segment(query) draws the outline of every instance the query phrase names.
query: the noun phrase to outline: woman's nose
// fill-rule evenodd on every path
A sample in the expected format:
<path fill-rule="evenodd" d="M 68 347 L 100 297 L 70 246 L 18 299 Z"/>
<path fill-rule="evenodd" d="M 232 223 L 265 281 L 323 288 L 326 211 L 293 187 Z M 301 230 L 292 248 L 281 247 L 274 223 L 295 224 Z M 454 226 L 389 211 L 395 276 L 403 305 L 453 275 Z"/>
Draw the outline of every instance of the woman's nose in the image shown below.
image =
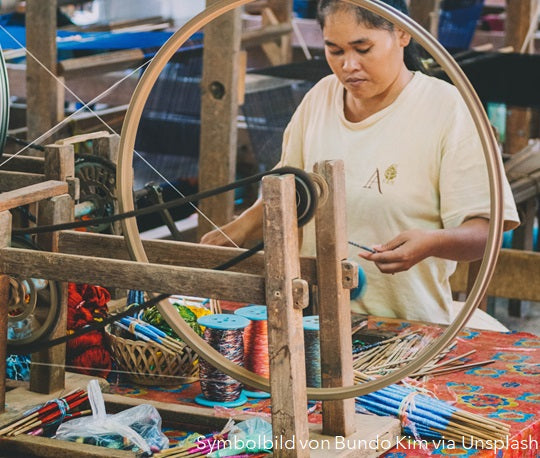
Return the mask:
<path fill-rule="evenodd" d="M 350 54 L 348 54 L 344 56 L 343 65 L 343 70 L 349 71 L 354 70 L 358 70 L 361 66 L 361 65 L 357 56 Z"/>

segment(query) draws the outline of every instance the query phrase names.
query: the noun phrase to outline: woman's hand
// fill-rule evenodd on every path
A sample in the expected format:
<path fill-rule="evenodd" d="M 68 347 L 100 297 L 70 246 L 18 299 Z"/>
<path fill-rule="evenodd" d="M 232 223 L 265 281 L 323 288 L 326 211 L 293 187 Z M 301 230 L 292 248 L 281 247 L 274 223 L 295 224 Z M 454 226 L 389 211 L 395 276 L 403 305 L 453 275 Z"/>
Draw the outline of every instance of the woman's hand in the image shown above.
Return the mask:
<path fill-rule="evenodd" d="M 375 253 L 363 252 L 359 253 L 360 257 L 374 262 L 382 273 L 394 273 L 408 270 L 413 266 L 424 259 L 434 254 L 436 247 L 439 242 L 439 231 L 433 230 L 410 230 L 401 233 L 397 237 L 382 245 L 377 245 L 373 247 Z"/>
<path fill-rule="evenodd" d="M 201 244 L 220 246 L 238 247 L 243 245 L 245 237 L 240 231 L 235 230 L 234 225 L 230 224 L 231 225 L 226 225 L 221 228 L 213 230 L 203 235 L 200 241 Z"/>
<path fill-rule="evenodd" d="M 489 220 L 479 217 L 475 217 L 464 221 L 459 227 L 446 229 L 428 230 L 417 229 L 405 231 L 385 244 L 373 246 L 376 253 L 362 252 L 358 255 L 367 260 L 374 262 L 382 273 L 393 273 L 405 271 L 429 256 L 434 256 L 455 261 L 471 261 L 482 258 L 484 251 L 489 229 Z"/>
<path fill-rule="evenodd" d="M 232 246 L 241 247 L 250 242 L 262 239 L 262 230 L 263 210 L 262 201 L 259 199 L 250 207 L 235 219 L 218 229 L 213 230 L 205 234 L 201 239 L 200 243 L 209 245 L 226 246 Z"/>

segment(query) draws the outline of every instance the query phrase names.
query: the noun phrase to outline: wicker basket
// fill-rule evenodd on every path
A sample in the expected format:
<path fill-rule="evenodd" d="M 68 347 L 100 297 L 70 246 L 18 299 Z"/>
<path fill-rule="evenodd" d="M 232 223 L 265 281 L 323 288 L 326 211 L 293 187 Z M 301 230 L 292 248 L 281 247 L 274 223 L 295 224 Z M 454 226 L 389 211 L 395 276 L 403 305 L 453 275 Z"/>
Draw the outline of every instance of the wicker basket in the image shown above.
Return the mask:
<path fill-rule="evenodd" d="M 111 334 L 109 328 L 105 333 L 106 341 L 113 357 L 120 368 L 128 373 L 129 379 L 135 383 L 145 385 L 178 385 L 192 382 L 198 379 L 198 355 L 186 345 L 182 353 L 175 353 L 166 351 L 157 346 L 147 342 L 128 339 Z"/>

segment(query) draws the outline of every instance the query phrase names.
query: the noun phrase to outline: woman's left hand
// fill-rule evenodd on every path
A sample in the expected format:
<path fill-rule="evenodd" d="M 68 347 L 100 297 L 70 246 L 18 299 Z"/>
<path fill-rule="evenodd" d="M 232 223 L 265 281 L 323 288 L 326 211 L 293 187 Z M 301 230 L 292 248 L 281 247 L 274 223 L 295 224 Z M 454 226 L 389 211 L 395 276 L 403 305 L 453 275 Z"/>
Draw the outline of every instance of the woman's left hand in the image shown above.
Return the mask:
<path fill-rule="evenodd" d="M 386 273 L 394 273 L 408 270 L 413 266 L 427 257 L 432 256 L 436 249 L 438 242 L 438 231 L 434 230 L 424 230 L 416 229 L 407 231 L 400 233 L 397 237 L 382 245 L 373 246 L 375 253 L 363 252 L 359 253 L 359 256 L 375 263 L 381 272 Z"/>

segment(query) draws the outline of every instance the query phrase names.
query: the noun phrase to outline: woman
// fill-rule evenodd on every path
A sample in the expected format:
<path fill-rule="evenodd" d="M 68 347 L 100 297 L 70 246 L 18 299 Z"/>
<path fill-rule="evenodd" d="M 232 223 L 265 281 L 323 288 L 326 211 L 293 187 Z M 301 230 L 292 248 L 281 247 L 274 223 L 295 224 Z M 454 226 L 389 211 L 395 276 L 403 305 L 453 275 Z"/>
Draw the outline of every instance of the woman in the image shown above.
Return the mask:
<path fill-rule="evenodd" d="M 448 83 L 413 71 L 409 54 L 411 36 L 379 16 L 339 0 L 321 0 L 318 6 L 318 16 L 323 32 L 326 58 L 334 74 L 323 79 L 308 93 L 295 113 L 284 135 L 281 165 L 289 165 L 311 171 L 316 162 L 329 159 L 344 160 L 346 173 L 348 239 L 372 247 L 375 252 L 350 250 L 351 259 L 357 260 L 366 273 L 368 286 L 362 302 L 352 302 L 352 310 L 375 315 L 443 323 L 452 320 L 452 299 L 449 282 L 457 261 L 472 261 L 482 256 L 488 233 L 490 207 L 488 178 L 480 140 L 467 108 L 456 89 Z M 206 234 L 200 242 L 221 245 L 230 243 L 226 236 L 239 244 L 261 237 L 262 205 L 259 201 L 237 219 L 222 228 L 225 234 L 215 231 Z M 515 227 L 519 221 L 507 181 L 505 185 L 505 230 Z M 302 255 L 315 255 L 315 243 L 313 225 L 304 228 Z M 406 11 L 405 1 L 386 1 L 402 11 Z"/>

